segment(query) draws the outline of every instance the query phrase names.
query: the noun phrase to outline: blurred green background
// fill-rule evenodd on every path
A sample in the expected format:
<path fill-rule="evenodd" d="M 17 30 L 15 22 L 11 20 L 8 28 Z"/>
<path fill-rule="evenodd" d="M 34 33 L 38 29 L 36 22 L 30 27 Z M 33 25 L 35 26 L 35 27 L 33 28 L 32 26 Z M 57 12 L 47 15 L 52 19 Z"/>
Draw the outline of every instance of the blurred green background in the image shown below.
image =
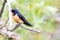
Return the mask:
<path fill-rule="evenodd" d="M 24 15 L 24 17 L 33 25 L 32 29 L 35 29 L 35 30 L 41 30 L 41 31 L 45 32 L 45 33 L 42 33 L 43 34 L 36 33 L 26 30 L 19 27 L 19 28 L 17 28 L 15 32 L 19 34 L 22 35 L 22 40 L 48 40 L 48 34 L 47 33 L 52 33 L 56 29 L 56 27 L 54 23 L 55 23 L 55 21 L 53 17 L 51 17 L 51 14 L 53 14 L 53 13 L 55 10 L 52 10 L 53 9 L 60 7 L 60 0 L 11 0 L 11 6 L 13 10 L 13 8 L 17 8 L 21 12 L 22 15 Z M 3 17 L 4 18 L 5 22 L 8 17 L 8 9 L 6 5 L 4 10 Z M 0 40 L 5 40 L 5 38 L 2 35 L 0 35 Z M 0 0 L 0 9 L 1 9 L 1 7 L 4 0 Z M 50 8 L 51 10 L 48 9 Z M 28 27 L 27 25 L 26 27 Z M 46 34 L 45 33 L 46 33 Z"/>

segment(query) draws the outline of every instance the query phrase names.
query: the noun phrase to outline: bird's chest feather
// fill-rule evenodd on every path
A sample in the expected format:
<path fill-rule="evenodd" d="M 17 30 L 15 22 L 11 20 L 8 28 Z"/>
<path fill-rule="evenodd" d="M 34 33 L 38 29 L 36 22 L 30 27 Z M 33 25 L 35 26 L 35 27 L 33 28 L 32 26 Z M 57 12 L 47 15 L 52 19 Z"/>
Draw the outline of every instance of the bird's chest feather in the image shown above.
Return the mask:
<path fill-rule="evenodd" d="M 17 14 L 13 16 L 12 15 L 13 20 L 14 20 L 19 23 L 23 23 L 23 21 L 19 18 Z"/>

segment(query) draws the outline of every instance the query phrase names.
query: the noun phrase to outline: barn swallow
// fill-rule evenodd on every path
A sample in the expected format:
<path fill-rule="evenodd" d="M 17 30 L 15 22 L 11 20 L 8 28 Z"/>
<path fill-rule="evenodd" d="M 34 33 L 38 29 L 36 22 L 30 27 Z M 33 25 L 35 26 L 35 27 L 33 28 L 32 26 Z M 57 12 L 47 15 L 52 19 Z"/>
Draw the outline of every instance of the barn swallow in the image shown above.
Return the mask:
<path fill-rule="evenodd" d="M 16 9 L 12 9 L 11 12 L 12 12 L 12 16 L 13 20 L 16 20 L 14 21 L 21 24 L 25 24 L 29 26 L 32 26 L 32 24 L 30 24 L 22 14 Z"/>

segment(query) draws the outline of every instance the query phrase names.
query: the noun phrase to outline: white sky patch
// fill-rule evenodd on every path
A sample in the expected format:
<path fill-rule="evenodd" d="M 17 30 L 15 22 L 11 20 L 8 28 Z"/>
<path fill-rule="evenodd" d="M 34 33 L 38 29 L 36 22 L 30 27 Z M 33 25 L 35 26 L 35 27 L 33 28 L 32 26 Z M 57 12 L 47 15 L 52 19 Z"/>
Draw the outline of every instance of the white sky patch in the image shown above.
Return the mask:
<path fill-rule="evenodd" d="M 33 8 L 42 7 L 44 5 L 45 1 L 41 1 L 40 3 L 35 3 L 35 4 Z M 30 9 L 29 6 L 29 4 L 27 8 Z"/>
<path fill-rule="evenodd" d="M 46 9 L 47 14 L 50 14 L 48 15 L 53 14 L 57 14 L 55 13 L 59 10 L 58 9 L 52 6 L 50 6 L 46 7 Z"/>
<path fill-rule="evenodd" d="M 16 3 L 18 1 L 16 0 L 10 0 L 12 4 L 13 3 Z"/>
<path fill-rule="evenodd" d="M 55 11 L 57 11 L 57 8 L 51 7 L 53 6 L 48 6 L 47 9 L 48 10 L 52 12 Z"/>
<path fill-rule="evenodd" d="M 36 3 L 35 7 L 40 7 L 44 5 L 45 1 L 43 1 L 39 3 Z"/>

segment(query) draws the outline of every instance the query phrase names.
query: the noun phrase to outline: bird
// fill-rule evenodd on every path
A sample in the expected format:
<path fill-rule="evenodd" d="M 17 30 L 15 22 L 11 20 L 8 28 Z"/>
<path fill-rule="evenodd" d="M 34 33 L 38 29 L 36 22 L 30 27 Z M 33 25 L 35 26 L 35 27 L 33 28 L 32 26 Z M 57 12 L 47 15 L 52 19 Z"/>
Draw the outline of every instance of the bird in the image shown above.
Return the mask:
<path fill-rule="evenodd" d="M 15 8 L 11 10 L 12 15 L 12 19 L 16 22 L 18 23 L 27 25 L 32 27 L 32 24 L 28 22 L 24 16 L 18 11 L 19 10 Z"/>

